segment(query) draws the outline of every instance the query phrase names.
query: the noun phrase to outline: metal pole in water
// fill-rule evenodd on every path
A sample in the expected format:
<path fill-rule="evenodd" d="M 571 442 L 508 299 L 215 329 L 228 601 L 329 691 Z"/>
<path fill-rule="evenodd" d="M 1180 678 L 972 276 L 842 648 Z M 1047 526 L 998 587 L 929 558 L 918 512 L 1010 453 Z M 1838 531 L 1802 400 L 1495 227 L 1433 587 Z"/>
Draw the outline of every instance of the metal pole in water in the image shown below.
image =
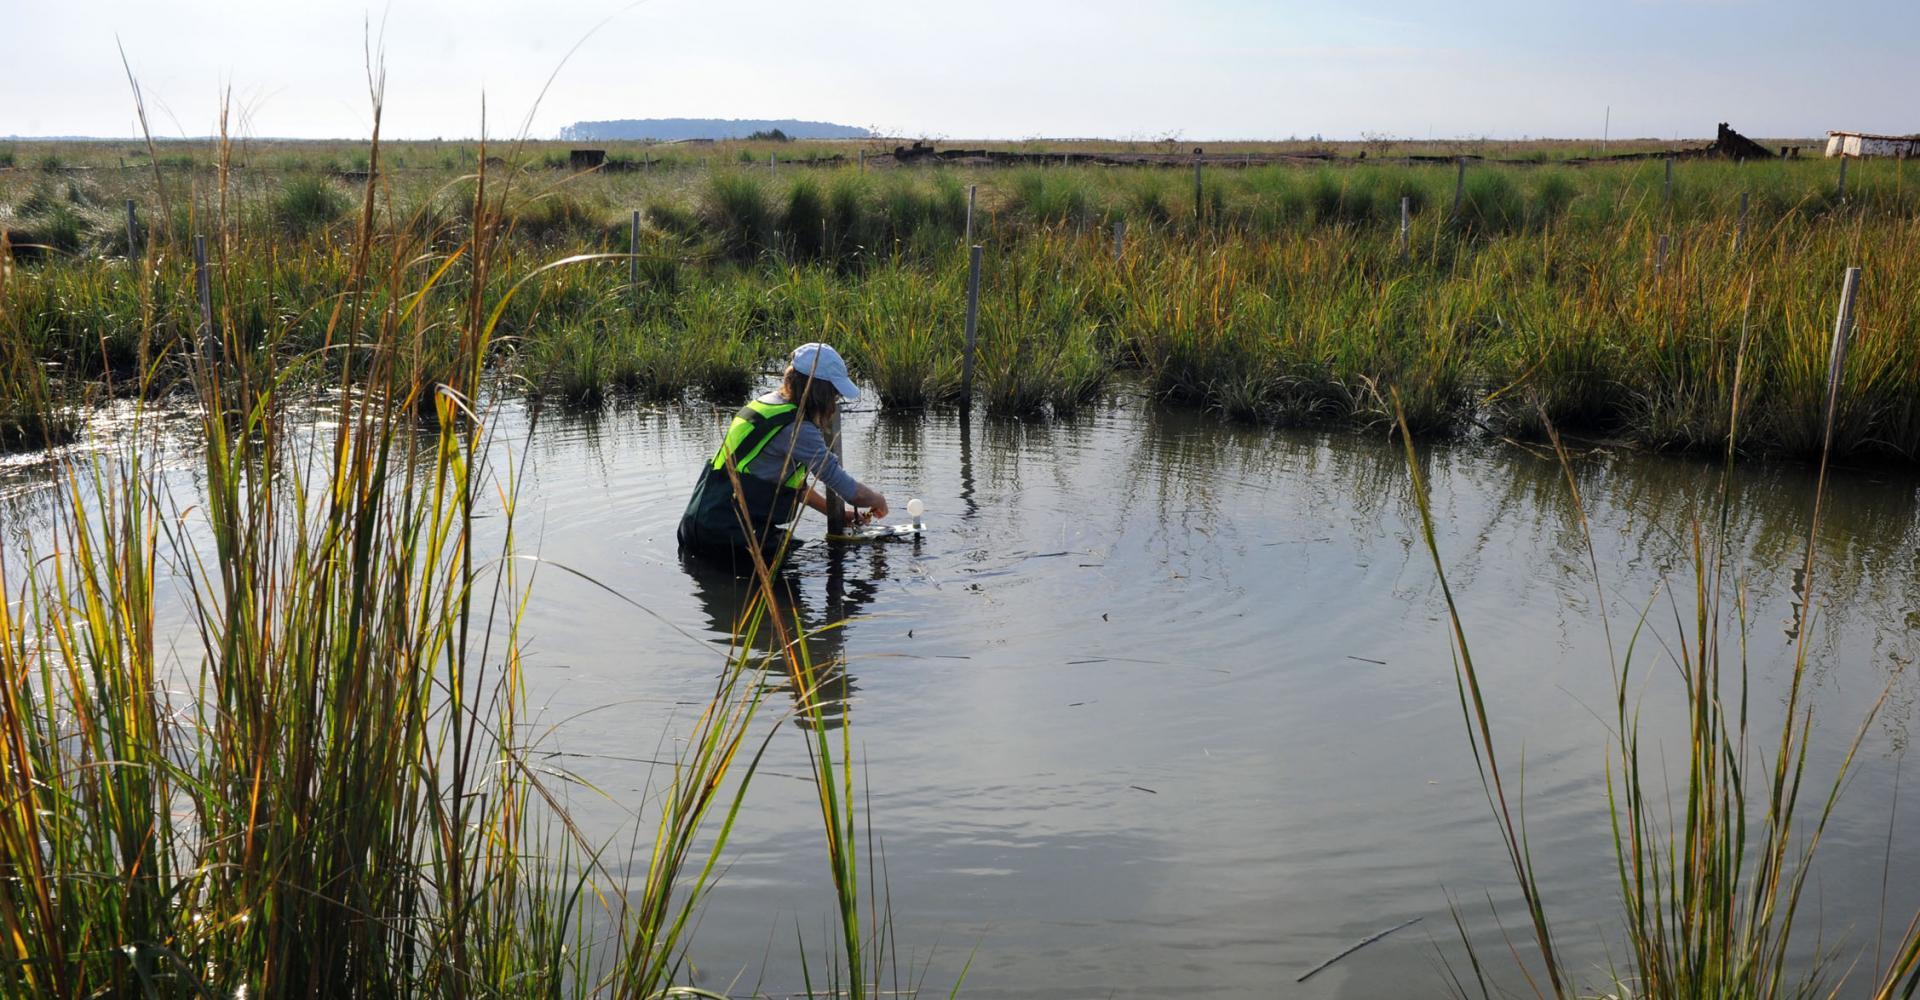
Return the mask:
<path fill-rule="evenodd" d="M 1742 192 L 1740 199 L 1737 227 L 1733 247 L 1734 254 L 1739 254 L 1742 249 L 1747 231 L 1750 201 L 1750 193 Z"/>
<path fill-rule="evenodd" d="M 138 230 L 136 212 L 136 203 L 132 198 L 125 201 L 126 221 L 126 227 L 128 243 L 128 258 L 130 264 L 134 263 L 139 251 Z"/>
<path fill-rule="evenodd" d="M 1830 354 L 1825 440 L 1824 447 L 1830 451 L 1832 444 L 1845 357 L 1853 327 L 1854 304 L 1861 276 L 1861 267 L 1848 267 L 1845 272 L 1841 300 L 1836 320 Z"/>
<path fill-rule="evenodd" d="M 973 223 L 977 185 L 969 185 L 968 190 L 965 223 L 965 236 L 963 245 L 971 246 L 973 242 Z"/>
<path fill-rule="evenodd" d="M 963 362 L 962 406 L 967 407 L 971 405 L 973 394 L 980 280 L 982 261 L 982 246 L 972 245 L 970 251 L 970 259 L 965 320 L 965 350 Z"/>
<path fill-rule="evenodd" d="M 1410 196 L 1403 196 L 1400 200 L 1400 228 L 1399 232 L 1401 261 L 1405 263 L 1410 257 Z"/>

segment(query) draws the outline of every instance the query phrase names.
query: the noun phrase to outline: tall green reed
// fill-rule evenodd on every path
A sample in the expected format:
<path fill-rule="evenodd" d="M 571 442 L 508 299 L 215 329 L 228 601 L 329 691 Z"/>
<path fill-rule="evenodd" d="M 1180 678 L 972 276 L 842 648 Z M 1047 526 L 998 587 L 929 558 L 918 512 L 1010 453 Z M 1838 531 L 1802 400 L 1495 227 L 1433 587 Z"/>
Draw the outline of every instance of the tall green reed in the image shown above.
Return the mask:
<path fill-rule="evenodd" d="M 494 420 L 483 369 L 513 302 L 553 264 L 497 284 L 505 225 L 482 158 L 469 233 L 451 251 L 435 254 L 379 222 L 377 181 L 369 180 L 339 288 L 314 308 L 341 387 L 332 420 L 314 429 L 289 418 L 284 365 L 296 320 L 258 331 L 237 322 L 228 266 L 214 346 L 195 324 L 180 352 L 203 419 L 197 497 L 178 497 L 137 440 L 115 458 L 67 462 L 49 524 L 22 554 L 0 551 L 0 704 L 0 928 L 7 981 L 24 995 L 655 996 L 688 978 L 687 941 L 754 768 L 740 757 L 760 699 L 751 664 L 731 660 L 673 767 L 642 886 L 626 891 L 528 756 L 520 628 L 527 583 L 513 533 L 518 477 L 494 473 Z M 463 301 L 430 316 L 423 303 L 458 273 Z M 163 247 L 152 252 L 154 296 L 180 266 Z M 234 240 L 214 240 L 216 267 L 236 262 Z"/>
<path fill-rule="evenodd" d="M 1753 317 L 1744 308 L 1731 358 L 1731 396 L 1717 524 L 1693 526 L 1691 616 L 1665 646 L 1677 661 L 1687 709 L 1685 779 L 1676 793 L 1665 758 L 1643 745 L 1638 703 L 1631 693 L 1648 619 L 1643 612 L 1624 648 L 1615 653 L 1601 570 L 1570 458 L 1547 416 L 1541 417 L 1562 467 L 1580 525 L 1607 640 L 1616 698 L 1606 785 L 1621 903 L 1632 963 L 1612 986 L 1619 994 L 1652 998 L 1807 996 L 1838 992 L 1852 968 L 1835 971 L 1818 957 L 1811 967 L 1793 967 L 1790 949 L 1813 859 L 1869 725 L 1885 696 L 1874 704 L 1827 781 L 1809 784 L 1806 771 L 1814 727 L 1813 708 L 1803 704 L 1814 610 L 1815 542 L 1835 414 L 1839 411 L 1850 316 L 1835 327 L 1827 403 L 1828 429 L 1799 580 L 1809 598 L 1796 605 L 1795 651 L 1776 738 L 1767 748 L 1761 722 L 1750 715 L 1745 590 L 1732 575 L 1726 544 Z M 1548 916 L 1539 867 L 1528 845 L 1523 815 L 1502 768 L 1488 692 L 1475 665 L 1461 613 L 1447 577 L 1418 456 L 1404 418 L 1400 424 L 1423 542 L 1432 559 L 1448 611 L 1460 704 L 1479 774 L 1501 835 L 1537 951 L 1533 962 L 1514 957 L 1532 993 L 1560 998 L 1578 995 L 1578 971 L 1569 966 Z M 1888 965 L 1873 967 L 1867 989 L 1878 1000 L 1920 992 L 1920 916 L 1914 917 Z M 1478 990 L 1490 996 L 1484 962 L 1461 923 Z"/>

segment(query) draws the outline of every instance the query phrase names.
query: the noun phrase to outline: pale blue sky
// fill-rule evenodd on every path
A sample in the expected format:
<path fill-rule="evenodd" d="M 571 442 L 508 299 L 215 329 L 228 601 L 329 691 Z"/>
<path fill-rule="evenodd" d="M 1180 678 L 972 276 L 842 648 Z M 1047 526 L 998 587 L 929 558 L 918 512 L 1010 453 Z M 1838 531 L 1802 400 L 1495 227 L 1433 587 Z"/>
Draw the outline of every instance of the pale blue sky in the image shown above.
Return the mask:
<path fill-rule="evenodd" d="M 532 116 L 532 135 L 545 138 L 572 120 L 629 117 L 807 118 L 876 127 L 891 134 L 966 137 L 1076 136 L 1216 138 L 1310 136 L 1598 136 L 1610 105 L 1612 136 L 1707 136 L 1721 119 L 1754 136 L 1816 135 L 1827 129 L 1920 132 L 1920 0 L 1493 0 L 1454 4 L 1393 0 L 1322 3 L 1240 0 L 987 0 L 937 4 L 904 0 L 650 0 L 628 7 L 617 1 L 394 0 L 389 7 L 276 0 L 0 0 L 0 134 L 132 135 L 132 104 L 114 43 L 117 34 L 144 85 L 162 135 L 211 133 L 221 87 L 230 84 L 251 135 L 363 138 L 369 125 L 362 53 L 365 22 L 384 23 L 388 73 L 386 134 L 399 138 L 476 135 L 484 91 L 491 135 L 516 133 L 564 52 L 593 29 Z"/>

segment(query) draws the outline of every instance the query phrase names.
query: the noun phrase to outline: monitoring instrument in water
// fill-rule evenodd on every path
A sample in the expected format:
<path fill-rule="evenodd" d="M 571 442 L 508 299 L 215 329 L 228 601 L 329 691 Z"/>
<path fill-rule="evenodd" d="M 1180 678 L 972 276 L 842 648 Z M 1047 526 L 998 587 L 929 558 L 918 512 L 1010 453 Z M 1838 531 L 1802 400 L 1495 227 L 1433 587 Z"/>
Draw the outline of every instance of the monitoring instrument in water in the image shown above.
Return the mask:
<path fill-rule="evenodd" d="M 913 498 L 906 503 L 906 511 L 912 523 L 887 525 L 883 524 L 845 525 L 840 532 L 827 534 L 827 540 L 833 542 L 868 542 L 912 539 L 924 534 L 923 515 L 925 506 L 919 498 Z"/>

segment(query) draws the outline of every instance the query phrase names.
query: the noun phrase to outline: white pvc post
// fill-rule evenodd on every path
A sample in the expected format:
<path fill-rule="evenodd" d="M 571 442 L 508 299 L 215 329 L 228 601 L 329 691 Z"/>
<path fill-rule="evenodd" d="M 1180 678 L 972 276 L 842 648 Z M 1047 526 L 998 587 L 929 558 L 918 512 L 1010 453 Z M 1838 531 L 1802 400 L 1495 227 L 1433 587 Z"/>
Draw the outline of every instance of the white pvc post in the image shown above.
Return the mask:
<path fill-rule="evenodd" d="M 1825 440 L 1825 448 L 1831 450 L 1845 359 L 1853 327 L 1854 306 L 1861 275 L 1861 267 L 1848 267 L 1845 271 L 1841 301 L 1836 319 L 1830 354 Z"/>

